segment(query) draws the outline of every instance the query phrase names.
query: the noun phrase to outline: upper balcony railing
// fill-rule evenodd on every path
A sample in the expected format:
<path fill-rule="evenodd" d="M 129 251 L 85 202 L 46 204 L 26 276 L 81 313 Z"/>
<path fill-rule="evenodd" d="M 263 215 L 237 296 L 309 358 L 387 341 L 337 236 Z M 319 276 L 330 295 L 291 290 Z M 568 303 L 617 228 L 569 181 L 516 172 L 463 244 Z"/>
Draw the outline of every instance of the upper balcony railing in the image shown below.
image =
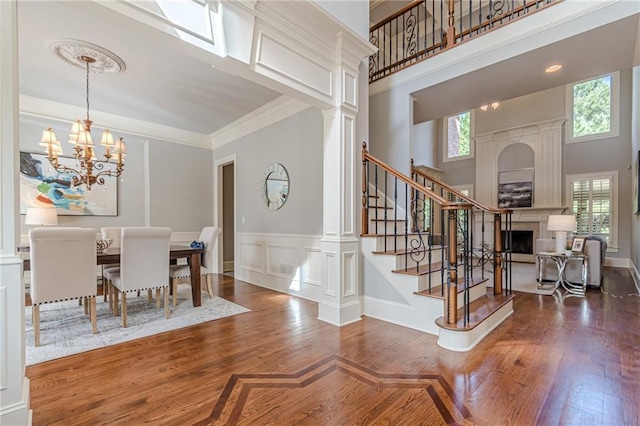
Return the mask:
<path fill-rule="evenodd" d="M 492 29 L 509 23 L 523 16 L 542 9 L 553 3 L 557 3 L 563 0 L 423 0 L 414 2 L 370 29 L 370 42 L 379 48 L 378 52 L 370 57 L 369 70 L 370 83 L 380 79 L 460 43 L 478 36 Z"/>

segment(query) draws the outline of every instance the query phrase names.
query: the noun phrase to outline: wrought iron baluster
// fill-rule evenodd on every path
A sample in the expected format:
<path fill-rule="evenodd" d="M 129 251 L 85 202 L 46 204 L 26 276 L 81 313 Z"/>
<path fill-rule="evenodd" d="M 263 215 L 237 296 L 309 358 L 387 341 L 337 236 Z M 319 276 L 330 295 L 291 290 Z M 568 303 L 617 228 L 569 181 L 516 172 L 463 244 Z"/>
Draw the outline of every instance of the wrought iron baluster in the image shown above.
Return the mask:
<path fill-rule="evenodd" d="M 377 196 L 378 192 L 378 166 L 376 163 L 375 168 L 375 177 L 374 175 L 375 181 L 375 187 L 374 196 L 376 197 L 375 202 L 376 207 L 375 210 L 375 234 L 379 236 L 378 227 L 378 215 L 379 205 Z"/>
<path fill-rule="evenodd" d="M 398 200 L 397 196 L 398 178 L 394 176 L 394 219 L 393 224 L 394 246 L 394 252 L 398 253 L 397 252 L 397 220 Z"/>
<path fill-rule="evenodd" d="M 388 230 L 387 226 L 388 216 L 387 207 L 388 207 L 387 203 L 387 199 L 388 189 L 387 191 L 388 183 L 388 173 L 385 169 L 384 176 L 384 225 L 385 245 L 384 250 L 386 253 L 387 249 L 387 244 Z"/>
<path fill-rule="evenodd" d="M 404 259 L 405 271 L 407 270 L 408 260 L 408 241 L 409 221 L 408 212 L 409 212 L 408 208 L 409 188 L 407 183 L 405 183 L 405 217 L 404 221 L 405 225 L 404 230 Z"/>

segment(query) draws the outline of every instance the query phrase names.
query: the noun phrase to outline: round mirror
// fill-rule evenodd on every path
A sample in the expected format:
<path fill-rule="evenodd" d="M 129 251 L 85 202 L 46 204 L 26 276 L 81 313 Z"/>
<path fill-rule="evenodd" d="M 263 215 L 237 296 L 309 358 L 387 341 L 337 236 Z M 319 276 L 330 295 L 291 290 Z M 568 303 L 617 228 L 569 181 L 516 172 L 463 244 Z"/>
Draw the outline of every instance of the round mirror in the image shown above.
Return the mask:
<path fill-rule="evenodd" d="M 263 200 L 269 209 L 276 210 L 283 206 L 287 199 L 289 188 L 289 178 L 286 170 L 280 163 L 272 163 L 265 169 L 262 185 L 262 196 Z"/>

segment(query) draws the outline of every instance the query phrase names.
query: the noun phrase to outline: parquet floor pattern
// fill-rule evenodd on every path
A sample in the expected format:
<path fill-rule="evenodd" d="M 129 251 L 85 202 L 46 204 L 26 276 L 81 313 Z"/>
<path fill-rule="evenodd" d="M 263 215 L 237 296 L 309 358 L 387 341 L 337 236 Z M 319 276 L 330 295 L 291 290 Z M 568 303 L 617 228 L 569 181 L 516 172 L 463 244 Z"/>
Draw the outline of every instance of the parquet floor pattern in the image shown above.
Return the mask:
<path fill-rule="evenodd" d="M 436 346 L 437 337 L 370 318 L 339 328 L 317 320 L 317 304 L 248 284 L 220 274 L 214 281 L 217 295 L 249 308 L 252 312 L 28 367 L 34 425 L 191 425 L 195 424 L 310 425 L 433 425 L 450 424 L 505 425 L 640 425 L 640 355 L 640 299 L 627 270 L 610 268 L 605 272 L 604 292 L 590 288 L 586 297 L 550 296 L 516 293 L 514 314 L 471 351 L 459 354 Z"/>

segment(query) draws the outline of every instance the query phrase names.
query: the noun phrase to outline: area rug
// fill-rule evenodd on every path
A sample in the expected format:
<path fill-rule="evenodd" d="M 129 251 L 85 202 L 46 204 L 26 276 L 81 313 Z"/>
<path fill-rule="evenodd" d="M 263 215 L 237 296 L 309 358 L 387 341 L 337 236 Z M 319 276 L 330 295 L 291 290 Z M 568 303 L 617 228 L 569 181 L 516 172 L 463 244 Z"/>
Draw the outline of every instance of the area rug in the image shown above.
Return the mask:
<path fill-rule="evenodd" d="M 26 364 L 30 365 L 139 338 L 251 311 L 248 309 L 219 297 L 210 298 L 203 294 L 201 307 L 194 308 L 191 301 L 191 290 L 189 286 L 179 286 L 179 302 L 176 307 L 171 306 L 171 316 L 165 320 L 163 308 L 155 310 L 155 302 L 149 303 L 146 294 L 136 297 L 127 297 L 127 328 L 122 328 L 121 316 L 115 317 L 100 295 L 97 300 L 97 325 L 98 333 L 92 334 L 89 316 L 84 314 L 84 309 L 76 300 L 42 305 L 40 311 L 40 347 L 34 347 L 34 335 L 32 323 L 32 307 L 25 308 L 25 326 Z"/>
<path fill-rule="evenodd" d="M 545 286 L 539 289 L 538 286 L 536 266 L 535 264 L 523 263 L 517 263 L 513 262 L 511 271 L 512 275 L 512 290 L 543 295 L 552 295 L 555 291 L 552 282 L 544 282 Z"/>
<path fill-rule="evenodd" d="M 553 282 L 544 282 L 543 288 L 538 288 L 537 273 L 535 264 L 519 263 L 514 262 L 511 269 L 512 279 L 512 290 L 522 292 L 544 295 L 552 295 L 555 291 Z M 492 273 L 485 272 L 485 277 L 489 277 L 489 283 L 493 282 Z M 476 275 L 479 276 L 480 272 L 476 272 Z"/>

